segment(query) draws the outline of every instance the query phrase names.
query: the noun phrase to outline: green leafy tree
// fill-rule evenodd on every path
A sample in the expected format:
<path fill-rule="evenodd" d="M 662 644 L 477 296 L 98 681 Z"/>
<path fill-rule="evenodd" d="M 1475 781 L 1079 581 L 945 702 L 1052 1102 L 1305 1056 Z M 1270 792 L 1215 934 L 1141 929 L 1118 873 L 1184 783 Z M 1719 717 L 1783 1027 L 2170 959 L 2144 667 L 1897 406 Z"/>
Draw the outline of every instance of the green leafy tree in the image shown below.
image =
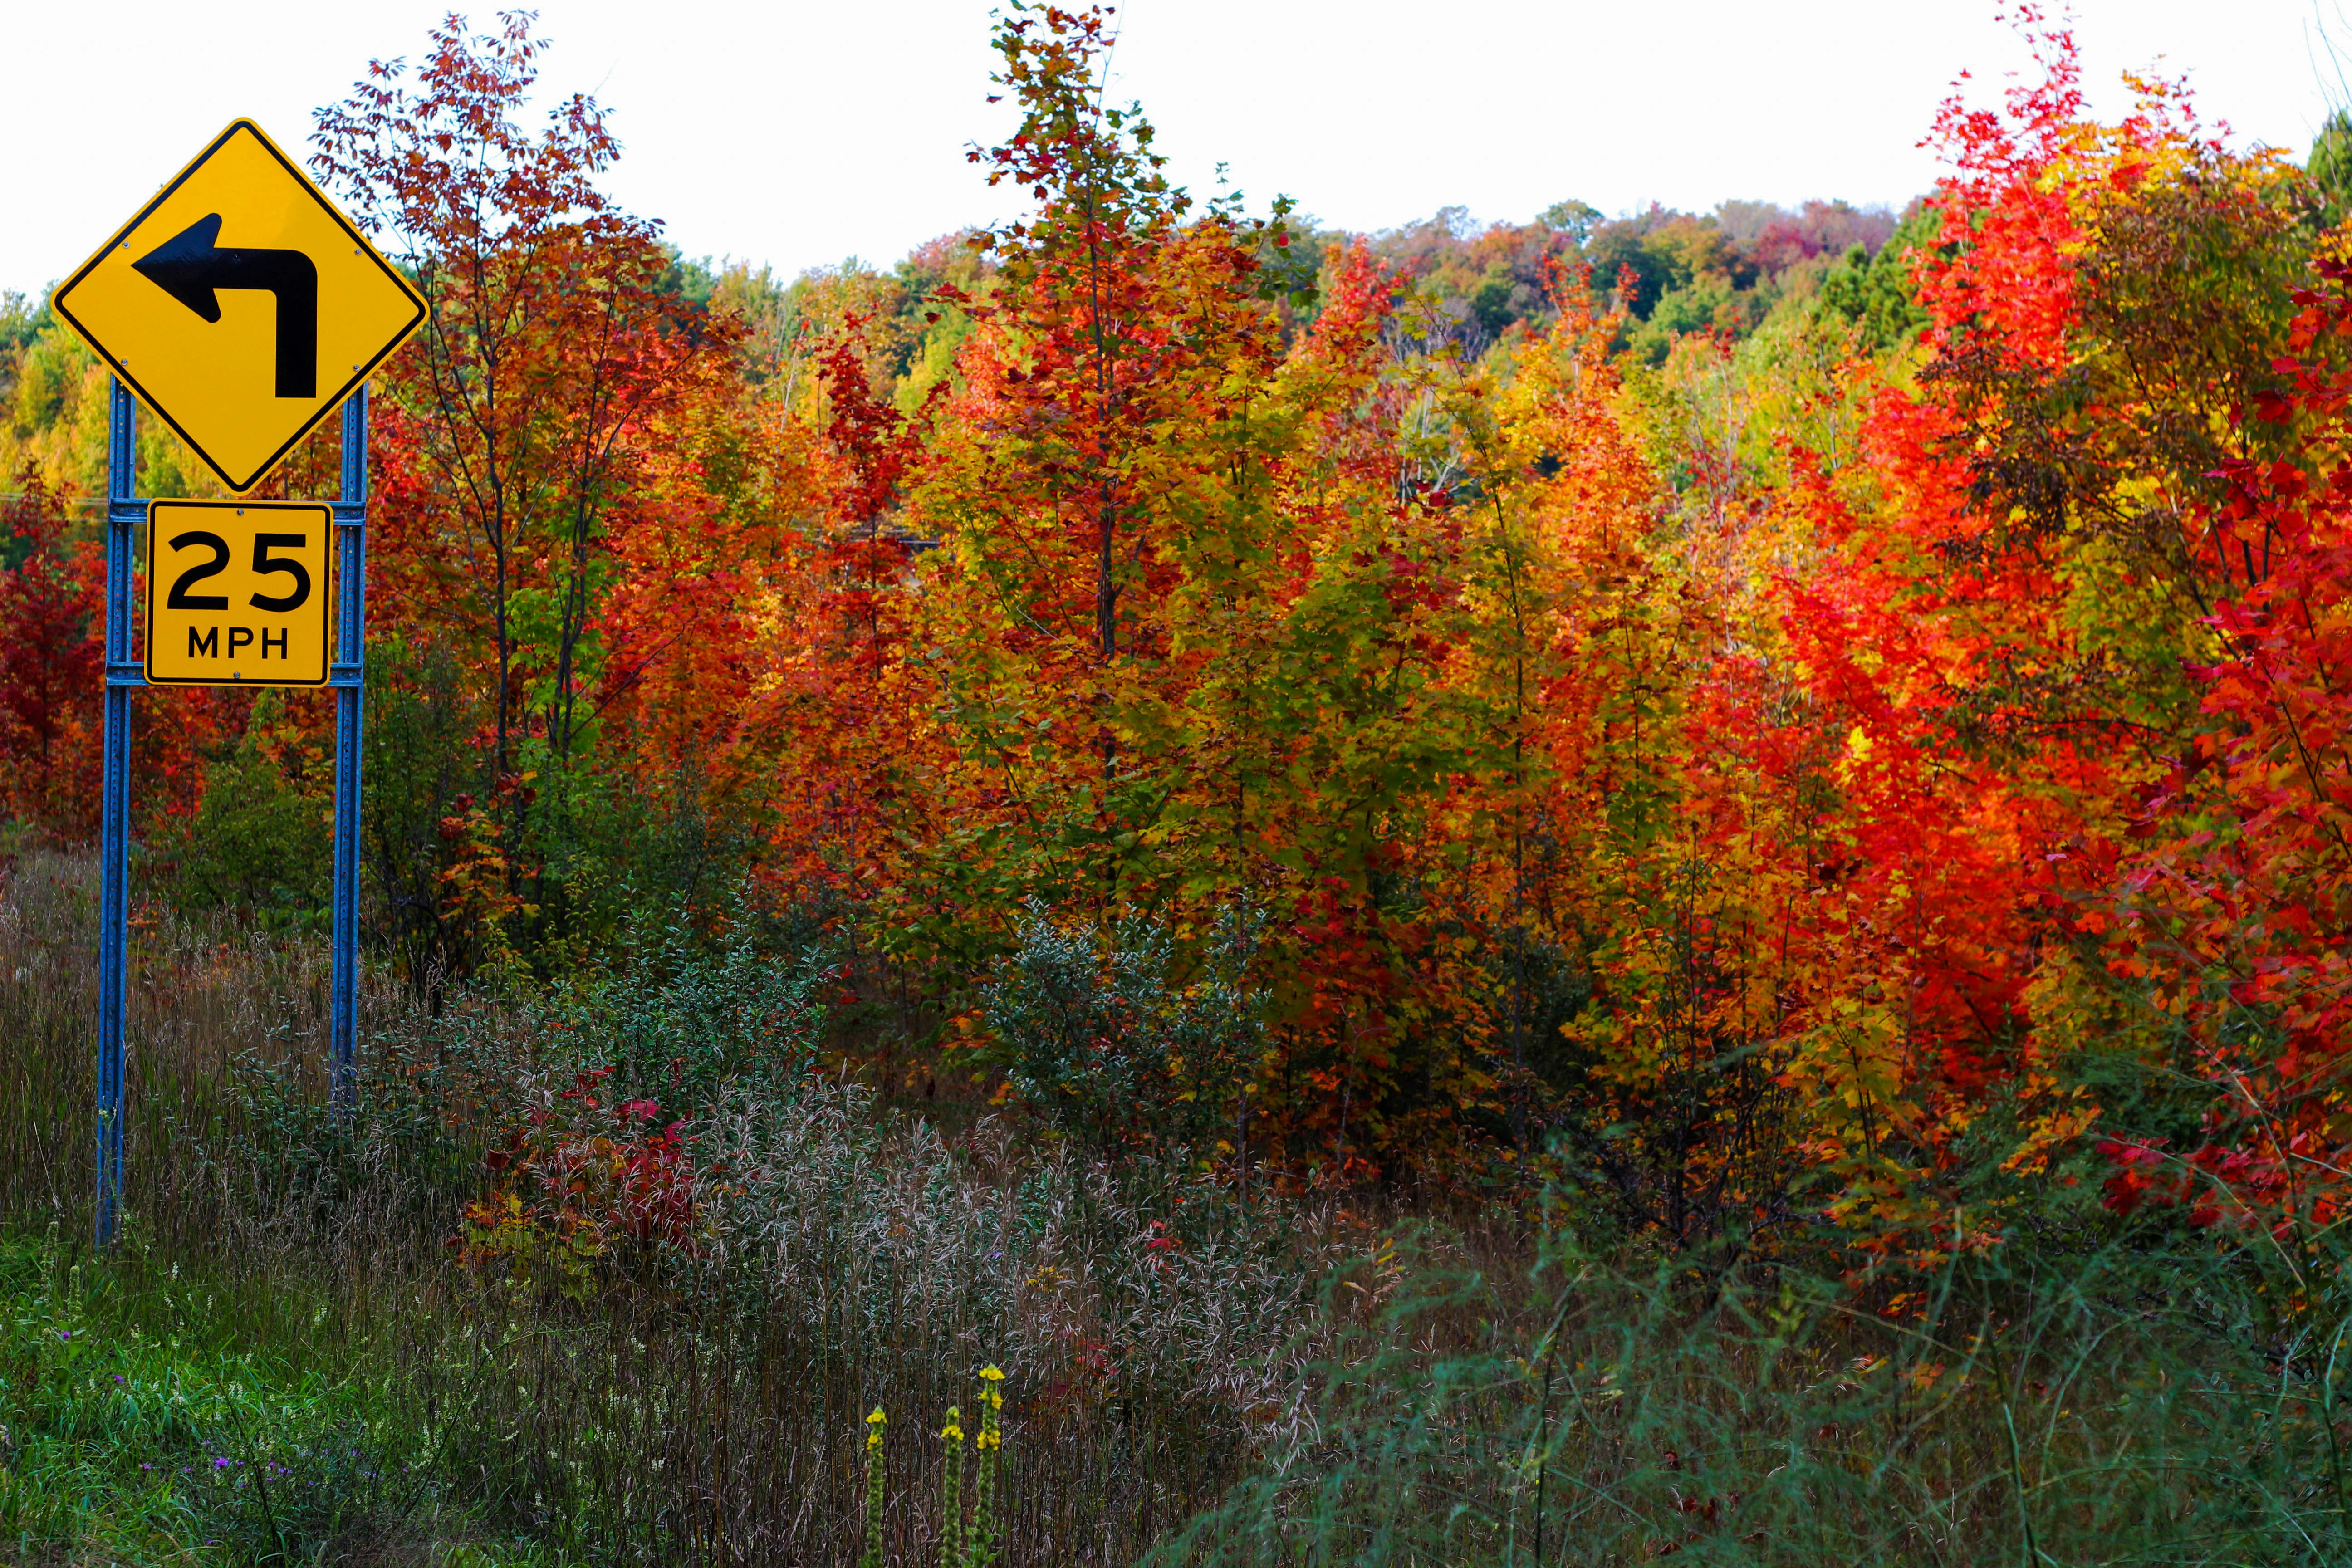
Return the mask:
<path fill-rule="evenodd" d="M 1875 350 L 1913 342 L 1929 321 L 1929 314 L 1917 301 L 1914 282 L 1915 247 L 1932 244 L 1941 221 L 1936 209 L 1916 203 L 1889 239 L 1874 253 L 1859 244 L 1850 247 L 1839 265 L 1823 278 L 1819 294 L 1822 305 L 1860 326 L 1864 345 Z"/>

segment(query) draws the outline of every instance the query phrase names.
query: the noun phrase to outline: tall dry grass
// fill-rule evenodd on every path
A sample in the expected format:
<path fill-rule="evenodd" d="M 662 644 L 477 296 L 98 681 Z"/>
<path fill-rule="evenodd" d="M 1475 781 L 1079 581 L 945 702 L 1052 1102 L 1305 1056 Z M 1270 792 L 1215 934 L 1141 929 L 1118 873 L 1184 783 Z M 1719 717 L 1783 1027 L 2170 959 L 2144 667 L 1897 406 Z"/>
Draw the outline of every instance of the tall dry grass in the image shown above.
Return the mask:
<path fill-rule="evenodd" d="M 609 1292 L 584 1307 L 513 1284 L 425 1293 L 404 1323 L 404 1407 L 432 1436 L 442 1463 L 479 1478 L 488 1496 L 587 1552 L 652 1561 L 684 1549 L 697 1562 L 849 1563 L 859 1553 L 866 1412 L 887 1409 L 886 1536 L 895 1563 L 937 1560 L 943 1451 L 935 1432 L 950 1404 L 971 1412 L 983 1365 L 1006 1371 L 1008 1442 L 999 1501 L 1009 1563 L 1129 1563 L 1241 1477 L 1294 1426 L 1314 1317 L 1301 1261 L 1322 1239 L 1224 1208 L 1184 1174 L 1118 1182 L 1057 1159 L 1015 1161 L 992 1126 L 954 1149 L 921 1123 L 878 1124 L 862 1090 L 832 1087 L 787 1108 L 740 1109 L 713 1131 L 714 1150 L 738 1175 L 719 1194 L 710 1249 L 647 1287 Z"/>
<path fill-rule="evenodd" d="M 274 941 L 227 918 L 189 920 L 146 904 L 136 914 L 129 950 L 125 1127 L 130 1211 L 153 1239 L 200 1245 L 215 1237 L 214 1146 L 238 1128 L 236 1075 L 241 1059 L 268 1064 L 317 1088 L 329 981 L 323 947 Z M 89 857 L 36 851 L 16 857 L 0 875 L 0 1033 L 8 1069 L 0 1075 L 0 1203 L 16 1224 L 53 1216 L 76 1233 L 88 1229 L 95 1168 L 93 1109 L 97 994 L 97 879 Z M 362 986 L 362 1013 L 377 1026 L 395 1001 L 380 984 Z"/>
<path fill-rule="evenodd" d="M 495 1523 L 521 1526 L 589 1561 L 852 1563 L 861 1550 L 864 1413 L 891 1410 L 887 1531 L 896 1561 L 935 1557 L 943 1452 L 934 1429 L 992 1362 L 1007 1371 L 1007 1446 L 999 1505 L 1008 1562 L 1128 1563 L 1240 1478 L 1293 1427 L 1317 1322 L 1312 1284 L 1345 1241 L 1316 1206 L 1238 1198 L 1182 1163 L 1108 1169 L 1028 1142 L 1004 1117 L 985 1116 L 950 1140 L 846 1078 L 749 1071 L 724 1083 L 696 1120 L 698 1241 L 691 1250 L 598 1264 L 586 1277 L 458 1259 L 459 1209 L 484 1188 L 483 1151 L 581 1069 L 648 1054 L 632 1011 L 676 1013 L 653 1055 L 692 1047 L 696 1014 L 643 975 L 562 998 L 466 996 L 430 1018 L 377 980 L 362 987 L 362 1105 L 348 1124 L 323 1105 L 324 953 L 319 947 L 148 909 L 133 935 L 127 1268 L 198 1270 L 257 1334 L 287 1331 L 272 1293 L 330 1303 L 300 1328 L 296 1364 L 343 1369 L 413 1452 Z M 95 879 L 86 859 L 35 854 L 16 862 L 0 894 L 0 1023 L 19 1044 L 0 1088 L 0 1187 L 16 1226 L 88 1226 Z M 813 1041 L 781 1037 L 752 1055 L 804 1063 Z"/>

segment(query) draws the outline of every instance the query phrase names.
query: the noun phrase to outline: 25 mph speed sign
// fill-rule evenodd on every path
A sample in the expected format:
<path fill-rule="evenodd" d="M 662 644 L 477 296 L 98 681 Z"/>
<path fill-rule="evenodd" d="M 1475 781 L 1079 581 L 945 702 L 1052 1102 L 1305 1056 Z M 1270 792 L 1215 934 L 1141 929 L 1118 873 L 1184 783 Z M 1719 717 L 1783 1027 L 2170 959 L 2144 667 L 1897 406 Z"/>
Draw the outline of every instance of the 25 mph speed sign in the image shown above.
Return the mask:
<path fill-rule="evenodd" d="M 324 504 L 157 500 L 149 509 L 145 679 L 155 684 L 299 686 L 324 684 L 329 674 L 331 508 Z"/>

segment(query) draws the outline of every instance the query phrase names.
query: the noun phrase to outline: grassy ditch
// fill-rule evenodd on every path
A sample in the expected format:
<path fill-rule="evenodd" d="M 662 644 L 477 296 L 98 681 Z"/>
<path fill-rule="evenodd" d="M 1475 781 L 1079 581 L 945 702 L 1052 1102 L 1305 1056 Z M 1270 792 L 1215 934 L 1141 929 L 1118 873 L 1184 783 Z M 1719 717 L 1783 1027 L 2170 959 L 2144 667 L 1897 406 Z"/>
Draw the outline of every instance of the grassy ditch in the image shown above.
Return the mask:
<path fill-rule="evenodd" d="M 2343 1360 L 2352 1308 L 2332 1237 L 2286 1245 L 2104 1215 L 2087 1195 L 1897 1296 L 1810 1268 L 1591 1240 L 1560 1208 L 1409 1209 L 1391 1195 L 1239 1191 L 1175 1159 L 1090 1159 L 1002 1111 L 939 1123 L 877 1100 L 829 1050 L 804 961 L 653 942 L 643 963 L 572 986 L 461 997 L 433 1017 L 371 988 L 362 1114 L 329 1118 L 316 1071 L 324 974 L 312 949 L 161 915 L 141 930 L 135 988 L 129 1240 L 103 1261 L 85 1251 L 91 921 L 86 865 L 26 857 L 0 897 L 0 1030 L 15 1044 L 0 1089 L 0 1550 L 29 1563 L 1340 1563 L 1626 1564 L 2333 1563 L 2348 1560 Z M 1002 1452 L 976 1450 L 988 1367 L 1002 1369 Z"/>

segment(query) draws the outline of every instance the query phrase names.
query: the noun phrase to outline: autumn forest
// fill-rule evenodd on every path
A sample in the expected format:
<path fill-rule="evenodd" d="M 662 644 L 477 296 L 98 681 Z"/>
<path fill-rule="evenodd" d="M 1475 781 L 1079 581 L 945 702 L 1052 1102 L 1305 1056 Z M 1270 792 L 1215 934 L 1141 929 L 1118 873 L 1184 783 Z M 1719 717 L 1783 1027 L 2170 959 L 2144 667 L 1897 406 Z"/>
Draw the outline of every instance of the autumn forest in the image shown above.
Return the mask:
<path fill-rule="evenodd" d="M 131 1223 L 116 1254 L 87 1250 L 108 374 L 37 297 L 0 307 L 1 1032 L 17 1060 L 0 1093 L 0 1557 L 31 1563 L 2333 1563 L 2352 1552 L 2345 1412 L 2352 1273 L 2352 118 L 2302 150 L 2232 145 L 2176 81 L 2135 79 L 2128 116 L 2091 116 L 2071 34 L 2027 9 L 2034 72 L 1919 108 L 1946 174 L 1906 208 L 1744 202 L 1610 216 L 1569 198 L 1529 222 L 1327 232 L 1297 205 L 1175 188 L 1145 112 L 1100 92 L 1114 14 L 1012 4 L 995 20 L 996 93 L 1020 119 L 969 174 L 1026 195 L 1019 220 L 796 278 L 687 258 L 599 184 L 622 150 L 593 100 L 532 107 L 543 43 L 527 16 L 447 25 L 318 112 L 309 168 L 432 305 L 373 389 L 361 1105 L 330 1108 L 320 1067 L 335 723 L 328 692 L 159 689 L 136 701 Z M 139 426 L 140 495 L 225 494 L 154 420 Z M 340 458 L 331 424 L 257 493 L 331 500 Z"/>

